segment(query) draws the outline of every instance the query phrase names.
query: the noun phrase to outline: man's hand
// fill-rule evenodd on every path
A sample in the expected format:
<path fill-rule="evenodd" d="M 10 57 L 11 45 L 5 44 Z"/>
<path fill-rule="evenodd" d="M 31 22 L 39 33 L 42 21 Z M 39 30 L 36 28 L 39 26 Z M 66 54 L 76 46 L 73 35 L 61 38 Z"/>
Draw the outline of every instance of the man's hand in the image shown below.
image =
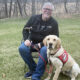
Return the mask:
<path fill-rule="evenodd" d="M 24 43 L 25 45 L 30 47 L 31 46 L 31 42 L 28 40 L 27 39 Z"/>
<path fill-rule="evenodd" d="M 36 47 L 36 49 L 40 50 L 41 46 L 39 42 L 38 44 L 33 45 Z"/>
<path fill-rule="evenodd" d="M 39 48 L 41 48 L 41 44 L 39 42 L 38 44 Z"/>

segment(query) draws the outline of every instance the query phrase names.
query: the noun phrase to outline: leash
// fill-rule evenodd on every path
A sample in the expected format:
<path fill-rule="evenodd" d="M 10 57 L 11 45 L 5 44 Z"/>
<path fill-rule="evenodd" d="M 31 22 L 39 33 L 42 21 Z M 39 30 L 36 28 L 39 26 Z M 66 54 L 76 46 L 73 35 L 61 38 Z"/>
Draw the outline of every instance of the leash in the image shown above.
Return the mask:
<path fill-rule="evenodd" d="M 39 54 L 38 54 L 45 64 L 45 70 L 48 74 L 51 73 L 52 73 L 53 66 L 50 64 L 50 70 L 47 69 L 47 63 L 44 58 L 40 55 L 40 51 L 39 50 L 35 45 L 31 45 L 33 48 L 37 50 Z"/>
<path fill-rule="evenodd" d="M 50 70 L 48 71 L 47 67 L 47 63 L 44 58 L 40 55 L 39 49 L 34 45 L 32 44 L 31 46 L 38 51 L 40 57 L 43 61 L 45 64 L 45 69 L 47 73 L 51 73 L 53 68 L 51 64 L 50 66 Z M 29 34 L 28 39 L 31 41 L 30 39 L 32 27 L 25 27 L 27 28 L 23 28 L 29 31 Z"/>

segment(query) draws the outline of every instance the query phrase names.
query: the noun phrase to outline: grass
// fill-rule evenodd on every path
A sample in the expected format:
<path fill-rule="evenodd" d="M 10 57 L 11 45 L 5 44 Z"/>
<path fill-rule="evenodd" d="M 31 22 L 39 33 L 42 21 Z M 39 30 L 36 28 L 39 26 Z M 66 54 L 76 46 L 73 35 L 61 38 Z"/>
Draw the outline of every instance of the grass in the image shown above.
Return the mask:
<path fill-rule="evenodd" d="M 20 42 L 22 38 L 22 31 L 23 27 L 26 23 L 27 22 L 27 18 L 25 19 L 4 19 L 0 20 L 0 80 L 31 80 L 29 79 L 24 79 L 24 73 L 25 75 L 24 68 L 24 63 L 18 52 L 18 48 L 20 44 Z M 67 51 L 67 52 L 71 52 L 70 53 L 73 57 L 78 63 L 80 66 L 80 18 L 78 17 L 74 17 L 70 18 L 66 18 L 64 19 L 60 18 L 56 18 L 56 19 L 58 22 L 59 23 L 60 37 L 62 41 L 62 44 Z M 70 78 L 62 75 L 62 73 L 59 77 L 59 80 L 70 80 Z M 45 73 L 42 79 L 43 80 L 47 75 L 47 73 Z M 80 79 L 79 75 L 76 80 L 80 80 Z M 28 71 L 28 68 L 26 68 L 26 71 Z"/>

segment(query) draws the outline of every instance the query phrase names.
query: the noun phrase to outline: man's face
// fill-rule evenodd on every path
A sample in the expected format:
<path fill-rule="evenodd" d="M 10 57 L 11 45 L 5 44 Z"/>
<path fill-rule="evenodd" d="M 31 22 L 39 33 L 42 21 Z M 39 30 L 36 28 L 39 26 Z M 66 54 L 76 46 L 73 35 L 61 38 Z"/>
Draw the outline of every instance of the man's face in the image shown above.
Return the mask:
<path fill-rule="evenodd" d="M 42 10 L 42 15 L 44 20 L 46 20 L 50 18 L 52 14 L 52 7 L 49 5 L 45 6 Z"/>

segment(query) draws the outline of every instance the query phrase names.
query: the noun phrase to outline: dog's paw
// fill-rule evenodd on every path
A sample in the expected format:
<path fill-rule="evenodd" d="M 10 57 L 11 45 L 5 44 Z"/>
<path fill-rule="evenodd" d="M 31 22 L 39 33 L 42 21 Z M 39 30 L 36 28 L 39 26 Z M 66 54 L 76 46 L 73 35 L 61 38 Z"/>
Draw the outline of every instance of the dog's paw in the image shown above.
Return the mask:
<path fill-rule="evenodd" d="M 57 78 L 53 78 L 53 80 L 57 80 Z"/>
<path fill-rule="evenodd" d="M 46 80 L 50 80 L 50 77 L 45 78 L 47 79 L 43 79 Z"/>

